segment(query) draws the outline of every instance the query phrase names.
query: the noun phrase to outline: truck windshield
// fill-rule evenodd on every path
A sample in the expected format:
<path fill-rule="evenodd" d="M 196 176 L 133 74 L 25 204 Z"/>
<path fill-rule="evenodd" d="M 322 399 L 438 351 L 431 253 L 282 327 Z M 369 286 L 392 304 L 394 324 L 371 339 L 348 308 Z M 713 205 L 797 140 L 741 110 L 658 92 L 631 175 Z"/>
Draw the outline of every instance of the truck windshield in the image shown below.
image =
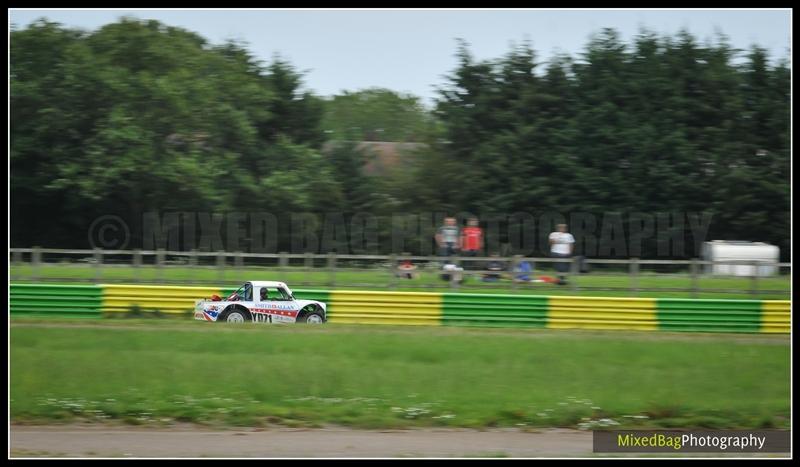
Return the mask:
<path fill-rule="evenodd" d="M 278 289 L 282 295 L 283 295 L 286 300 L 292 300 L 294 299 L 292 291 L 287 287 L 285 288 L 280 288 Z"/>

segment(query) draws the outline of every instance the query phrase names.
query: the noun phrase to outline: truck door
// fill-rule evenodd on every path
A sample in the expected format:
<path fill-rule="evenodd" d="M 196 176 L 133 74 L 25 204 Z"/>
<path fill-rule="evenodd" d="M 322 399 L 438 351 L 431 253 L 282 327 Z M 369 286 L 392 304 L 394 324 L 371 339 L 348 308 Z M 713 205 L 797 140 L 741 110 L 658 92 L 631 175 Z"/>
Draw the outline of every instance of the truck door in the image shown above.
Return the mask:
<path fill-rule="evenodd" d="M 271 310 L 275 308 L 272 303 L 270 291 L 268 287 L 259 287 L 255 297 L 257 297 L 252 310 L 253 317 L 255 322 L 261 322 L 272 323 L 273 321 L 272 312 Z"/>

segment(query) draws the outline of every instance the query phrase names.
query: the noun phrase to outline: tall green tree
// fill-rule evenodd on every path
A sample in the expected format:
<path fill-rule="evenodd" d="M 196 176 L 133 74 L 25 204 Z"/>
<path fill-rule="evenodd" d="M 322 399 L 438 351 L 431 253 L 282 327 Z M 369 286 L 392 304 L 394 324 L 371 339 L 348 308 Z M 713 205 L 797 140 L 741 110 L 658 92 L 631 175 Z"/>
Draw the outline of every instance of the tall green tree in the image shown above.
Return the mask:
<path fill-rule="evenodd" d="M 323 134 L 319 125 L 322 115 L 321 100 L 302 89 L 302 78 L 287 62 L 276 60 L 265 67 L 239 43 L 213 46 L 194 33 L 157 22 L 124 18 L 90 33 L 72 30 L 44 20 L 11 34 L 12 183 L 11 202 L 15 220 L 11 241 L 48 245 L 85 245 L 87 227 L 99 214 L 122 213 L 133 223 L 148 211 L 222 211 L 240 209 L 265 191 L 271 195 L 263 205 L 278 209 L 320 209 L 338 190 L 329 165 L 319 152 Z M 42 216 L 43 211 L 58 213 L 56 217 Z"/>
<path fill-rule="evenodd" d="M 354 92 L 346 92 L 334 96 L 324 104 L 325 110 L 322 126 L 329 139 L 351 141 L 371 141 L 416 142 L 424 141 L 435 128 L 435 123 L 430 114 L 416 96 L 404 95 L 384 88 L 370 88 Z"/>

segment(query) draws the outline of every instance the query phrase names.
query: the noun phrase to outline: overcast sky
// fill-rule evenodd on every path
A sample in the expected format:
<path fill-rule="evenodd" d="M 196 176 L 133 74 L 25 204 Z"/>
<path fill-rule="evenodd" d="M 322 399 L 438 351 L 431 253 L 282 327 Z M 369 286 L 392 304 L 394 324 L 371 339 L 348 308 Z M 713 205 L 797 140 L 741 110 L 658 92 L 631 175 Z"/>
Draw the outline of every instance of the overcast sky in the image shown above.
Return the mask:
<path fill-rule="evenodd" d="M 717 30 L 727 35 L 734 47 L 745 49 L 754 44 L 766 47 L 773 58 L 789 57 L 791 40 L 791 10 L 404 10 L 56 10 L 14 9 L 9 11 L 9 22 L 19 29 L 42 17 L 70 26 L 92 30 L 126 16 L 156 20 L 196 32 L 216 45 L 230 39 L 245 41 L 255 55 L 267 61 L 276 53 L 289 60 L 300 70 L 306 71 L 305 82 L 308 88 L 323 96 L 370 87 L 383 87 L 420 96 L 429 104 L 435 95 L 435 86 L 445 84 L 443 76 L 455 67 L 456 38 L 466 39 L 477 59 L 498 58 L 507 52 L 512 42 L 530 41 L 542 61 L 558 51 L 576 56 L 584 48 L 590 35 L 606 27 L 616 28 L 625 40 L 629 40 L 643 27 L 665 34 L 674 34 L 684 27 L 701 40 L 713 39 Z"/>

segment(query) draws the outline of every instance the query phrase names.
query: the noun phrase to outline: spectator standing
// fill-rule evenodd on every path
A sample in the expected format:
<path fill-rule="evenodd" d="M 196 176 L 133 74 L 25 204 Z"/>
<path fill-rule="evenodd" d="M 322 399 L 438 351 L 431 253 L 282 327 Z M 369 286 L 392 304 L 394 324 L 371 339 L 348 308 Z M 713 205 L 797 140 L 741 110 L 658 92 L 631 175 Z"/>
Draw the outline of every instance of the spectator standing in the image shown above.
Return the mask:
<path fill-rule="evenodd" d="M 550 255 L 555 258 L 570 258 L 573 253 L 575 240 L 573 236 L 567 232 L 567 224 L 557 224 L 557 231 L 553 232 L 549 235 L 549 241 L 551 250 Z M 569 262 L 556 262 L 556 269 L 558 272 L 560 286 L 566 284 L 565 276 L 569 268 Z"/>
<path fill-rule="evenodd" d="M 461 248 L 460 241 L 461 243 L 460 230 L 456 223 L 456 219 L 452 217 L 445 218 L 444 225 L 439 228 L 435 236 L 440 256 L 453 256 Z"/>
<path fill-rule="evenodd" d="M 463 229 L 461 237 L 462 252 L 464 256 L 479 256 L 483 248 L 483 232 L 479 225 L 478 219 L 473 217 L 469 219 L 467 227 Z"/>

